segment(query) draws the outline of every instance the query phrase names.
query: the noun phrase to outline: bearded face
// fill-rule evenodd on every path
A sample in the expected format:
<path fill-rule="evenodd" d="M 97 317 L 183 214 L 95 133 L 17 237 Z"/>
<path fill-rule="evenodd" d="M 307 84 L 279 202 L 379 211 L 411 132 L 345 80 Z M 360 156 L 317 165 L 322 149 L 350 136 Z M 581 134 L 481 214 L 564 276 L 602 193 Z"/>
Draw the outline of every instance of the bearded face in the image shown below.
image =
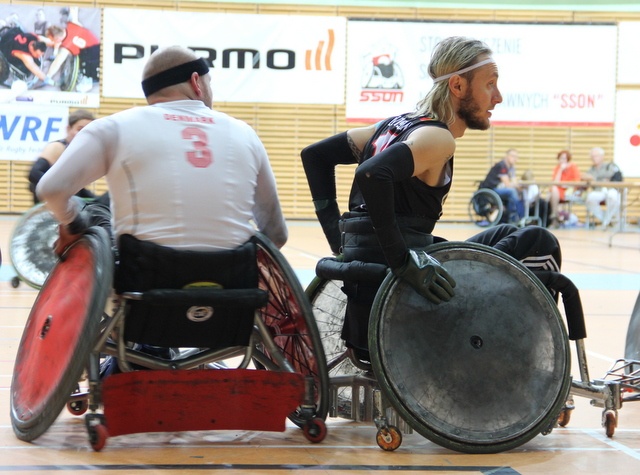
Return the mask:
<path fill-rule="evenodd" d="M 468 88 L 464 97 L 461 97 L 459 109 L 457 113 L 459 117 L 463 120 L 469 129 L 476 130 L 487 130 L 490 126 L 490 121 L 485 117 L 481 117 L 481 109 L 474 97 L 472 92 L 472 88 Z"/>

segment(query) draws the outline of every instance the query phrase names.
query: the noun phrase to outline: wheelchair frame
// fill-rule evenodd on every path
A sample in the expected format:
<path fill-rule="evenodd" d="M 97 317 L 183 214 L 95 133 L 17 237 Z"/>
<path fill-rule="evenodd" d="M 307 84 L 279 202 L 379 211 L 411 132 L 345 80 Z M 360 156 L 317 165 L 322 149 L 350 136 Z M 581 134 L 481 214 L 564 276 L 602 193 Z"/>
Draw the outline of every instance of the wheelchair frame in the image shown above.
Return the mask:
<path fill-rule="evenodd" d="M 123 325 L 128 300 L 146 298 L 141 293 L 126 293 L 113 299 L 113 315 L 103 312 L 111 286 L 98 284 L 112 281 L 113 258 L 109 239 L 101 228 L 91 228 L 81 239 L 64 252 L 60 264 L 53 269 L 34 304 L 19 347 L 12 384 L 11 417 L 15 434 L 22 440 L 33 441 L 48 429 L 65 406 L 73 415 L 82 415 L 88 410 L 86 421 L 90 442 L 94 450 L 102 450 L 109 435 L 109 424 L 104 415 L 97 412 L 104 404 L 103 391 L 106 382 L 114 381 L 117 375 L 100 380 L 100 357 L 106 355 L 115 356 L 126 375 L 181 374 L 174 370 L 191 369 L 190 376 L 199 377 L 198 369 L 227 380 L 235 375 L 244 378 L 250 373 L 255 376 L 262 371 L 286 373 L 293 376 L 282 379 L 283 406 L 292 422 L 302 428 L 307 439 L 319 443 L 326 435 L 325 419 L 327 414 L 328 400 L 326 361 L 311 308 L 293 271 L 275 247 L 262 235 L 255 236 L 259 277 L 259 292 L 266 303 L 258 304 L 249 345 L 218 349 L 190 349 L 180 354 L 180 358 L 169 360 L 148 355 L 133 348 L 124 339 Z M 56 306 L 54 297 L 60 287 L 67 284 L 58 276 L 71 277 L 71 297 L 76 296 L 74 282 L 81 281 L 89 294 L 80 295 L 82 302 L 88 302 L 88 309 L 66 300 Z M 75 312 L 70 319 L 77 331 L 62 328 L 56 316 L 78 307 L 88 312 Z M 217 429 L 209 420 L 193 427 L 181 421 L 170 421 L 179 424 L 180 430 Z M 47 360 L 53 360 L 52 364 L 65 370 L 49 376 L 41 373 L 40 366 Z M 76 346 L 59 357 L 54 353 L 58 348 L 59 340 L 71 341 Z M 222 369 L 220 361 L 239 356 L 240 362 L 235 370 Z M 302 393 L 296 407 L 288 409 L 283 400 L 294 396 L 299 387 Z M 250 420 L 248 430 L 284 430 L 284 425 L 278 429 L 270 422 L 265 428 Z M 134 364 L 159 372 L 129 372 Z M 115 423 L 117 435 L 136 432 Z M 87 389 L 81 389 L 79 384 L 83 371 L 87 371 Z M 78 254 L 89 258 L 84 262 L 77 259 Z M 251 363 L 258 369 L 246 373 Z M 197 415 L 186 422 L 192 425 Z M 150 425 L 145 420 L 142 432 Z"/>
<path fill-rule="evenodd" d="M 563 427 L 568 424 L 573 407 L 563 403 L 562 396 L 574 395 L 591 399 L 591 404 L 603 408 L 602 424 L 608 437 L 612 437 L 617 424 L 618 412 L 624 402 L 640 400 L 640 362 L 636 359 L 640 353 L 640 294 L 629 327 L 627 338 L 626 359 L 617 360 L 602 380 L 591 380 L 589 375 L 584 340 L 575 340 L 578 365 L 580 369 L 580 380 L 568 376 L 563 390 L 545 418 L 539 422 L 533 433 L 525 434 L 513 441 L 483 444 L 467 443 L 427 427 L 406 410 L 396 394 L 389 386 L 394 384 L 394 373 L 385 374 L 385 368 L 379 357 L 386 349 L 376 349 L 372 351 L 374 382 L 367 381 L 363 383 L 361 376 L 356 372 L 349 376 L 331 377 L 332 401 L 336 401 L 336 387 L 368 385 L 372 387 L 372 404 L 376 413 L 374 420 L 378 429 L 376 438 L 379 446 L 385 450 L 394 450 L 402 444 L 402 434 L 396 425 L 396 420 L 391 421 L 386 418 L 382 409 L 386 401 L 390 401 L 392 408 L 406 421 L 408 426 L 439 445 L 458 451 L 472 453 L 492 453 L 511 449 L 526 442 L 539 433 L 547 435 L 557 426 Z M 318 322 L 321 333 L 338 333 L 346 304 L 346 297 L 340 289 L 339 276 L 334 274 L 324 275 L 318 271 L 319 276 L 315 279 L 307 289 L 316 317 L 330 323 Z M 390 314 L 384 312 L 383 305 L 403 284 L 394 277 L 389 276 L 379 290 L 372 310 L 370 332 L 370 347 L 378 348 L 374 341 L 379 340 L 379 327 Z M 530 275 L 532 284 L 548 295 L 547 290 L 538 282 L 533 273 L 511 258 L 498 251 L 469 243 L 444 243 L 436 245 L 430 251 L 446 265 L 447 258 L 441 253 L 457 247 L 477 249 L 494 254 L 509 261 L 526 275 Z M 339 363 L 351 356 L 344 350 L 334 361 Z M 560 319 L 555 302 L 550 300 L 550 310 Z M 567 335 L 566 353 L 567 362 L 571 362 Z M 331 359 L 332 352 L 325 342 L 325 351 Z M 330 358 L 329 365 L 330 376 L 334 367 Z M 358 392 L 353 391 L 353 400 L 357 402 Z M 331 348 L 341 348 L 333 341 Z M 625 397 L 627 392 L 632 394 Z"/>

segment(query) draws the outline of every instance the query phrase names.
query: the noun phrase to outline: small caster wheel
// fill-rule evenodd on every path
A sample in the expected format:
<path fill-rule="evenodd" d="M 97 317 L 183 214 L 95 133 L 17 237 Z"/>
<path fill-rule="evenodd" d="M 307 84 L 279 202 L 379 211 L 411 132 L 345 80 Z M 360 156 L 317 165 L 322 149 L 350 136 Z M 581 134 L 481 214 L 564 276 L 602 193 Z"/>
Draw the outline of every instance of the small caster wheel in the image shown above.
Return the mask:
<path fill-rule="evenodd" d="M 604 413 L 604 420 L 603 424 L 605 429 L 606 436 L 610 438 L 614 436 L 615 429 L 617 426 L 617 417 L 614 411 L 609 410 Z"/>
<path fill-rule="evenodd" d="M 18 288 L 20 284 L 20 278 L 16 276 L 14 276 L 11 280 L 11 286 L 14 288 Z"/>
<path fill-rule="evenodd" d="M 85 400 L 81 400 L 69 401 L 67 404 L 67 410 L 72 414 L 76 416 L 80 416 L 85 414 L 88 409 L 89 405 L 88 400 L 84 399 Z"/>
<path fill-rule="evenodd" d="M 320 418 L 316 417 L 308 421 L 307 421 L 303 427 L 304 434 L 307 439 L 308 440 L 313 443 L 318 443 L 322 441 L 326 437 L 327 433 L 327 429 L 325 421 Z"/>
<path fill-rule="evenodd" d="M 94 451 L 98 452 L 106 445 L 106 441 L 109 436 L 106 426 L 102 424 L 98 424 L 89 428 L 89 435 L 90 443 Z"/>
<path fill-rule="evenodd" d="M 376 437 L 377 445 L 382 449 L 386 451 L 394 451 L 401 445 L 402 441 L 402 435 L 399 429 L 393 425 L 389 425 L 387 428 L 383 428 L 378 430 Z"/>
<path fill-rule="evenodd" d="M 561 427 L 566 427 L 569 423 L 571 418 L 571 414 L 573 409 L 571 409 L 564 407 L 558 417 L 557 424 Z"/>

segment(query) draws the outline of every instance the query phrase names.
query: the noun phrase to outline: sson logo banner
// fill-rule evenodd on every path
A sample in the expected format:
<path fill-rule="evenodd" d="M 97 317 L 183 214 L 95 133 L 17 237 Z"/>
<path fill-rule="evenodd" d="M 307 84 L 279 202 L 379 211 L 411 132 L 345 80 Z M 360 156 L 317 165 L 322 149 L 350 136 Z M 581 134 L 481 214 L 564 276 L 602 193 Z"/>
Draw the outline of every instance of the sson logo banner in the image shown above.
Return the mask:
<path fill-rule="evenodd" d="M 492 123 L 504 125 L 606 125 L 611 126 L 614 121 L 616 74 L 617 29 L 614 24 L 449 23 L 437 22 L 349 20 L 348 33 L 346 112 L 348 121 L 373 122 L 386 117 L 414 110 L 416 105 L 429 91 L 433 83 L 427 71 L 432 51 L 441 39 L 451 36 L 465 36 L 480 39 L 490 46 L 499 69 L 499 87 L 504 100 L 493 111 Z"/>

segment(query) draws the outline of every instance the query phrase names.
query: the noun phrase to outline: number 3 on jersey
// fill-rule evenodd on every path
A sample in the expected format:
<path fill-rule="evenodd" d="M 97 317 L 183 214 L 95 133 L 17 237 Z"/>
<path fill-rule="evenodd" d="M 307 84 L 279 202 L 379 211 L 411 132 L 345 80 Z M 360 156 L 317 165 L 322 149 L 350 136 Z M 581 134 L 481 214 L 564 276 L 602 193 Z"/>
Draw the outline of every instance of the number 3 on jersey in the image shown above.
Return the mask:
<path fill-rule="evenodd" d="M 211 149 L 208 146 L 207 136 L 205 132 L 198 128 L 194 127 L 187 127 L 182 130 L 182 138 L 191 142 L 193 149 L 186 153 L 187 160 L 195 167 L 200 168 L 207 168 L 213 161 Z"/>

